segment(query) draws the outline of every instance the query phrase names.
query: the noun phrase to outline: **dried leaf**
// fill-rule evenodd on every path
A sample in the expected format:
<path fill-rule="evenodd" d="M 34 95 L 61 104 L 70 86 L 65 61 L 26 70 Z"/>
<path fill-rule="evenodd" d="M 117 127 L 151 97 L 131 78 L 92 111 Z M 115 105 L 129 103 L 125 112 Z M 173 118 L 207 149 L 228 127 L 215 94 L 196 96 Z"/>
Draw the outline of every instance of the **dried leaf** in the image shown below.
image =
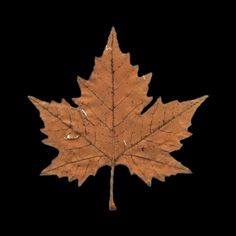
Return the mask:
<path fill-rule="evenodd" d="M 124 54 L 120 51 L 115 31 L 113 27 L 102 56 L 95 59 L 95 66 L 89 80 L 77 78 L 82 92 L 82 96 L 73 100 L 79 106 L 76 108 L 72 107 L 64 100 L 60 103 L 54 102 L 48 103 L 32 97 L 28 97 L 38 109 L 46 127 L 41 130 L 49 137 L 42 142 L 58 149 L 59 154 L 46 169 L 42 170 L 42 175 L 56 175 L 60 177 L 67 176 L 69 181 L 78 179 L 79 187 L 91 175 L 96 175 L 97 170 L 101 167 L 107 165 L 111 167 L 109 210 L 117 209 L 113 200 L 113 179 L 115 166 L 120 164 L 128 167 L 131 173 L 140 177 L 146 184 L 150 186 L 153 177 L 163 182 L 167 176 L 183 173 L 192 173 L 189 169 L 173 158 L 170 153 L 181 148 L 181 140 L 188 137 L 192 134 L 187 130 L 190 125 L 193 114 L 207 96 L 200 97 L 194 100 L 182 102 L 175 101 L 165 104 L 159 99 L 149 110 L 142 115 L 140 113 L 145 106 L 150 102 L 151 98 L 146 96 L 148 85 L 152 76 L 151 73 L 142 77 L 137 77 L 138 67 L 130 65 L 130 59 L 129 54 Z"/>

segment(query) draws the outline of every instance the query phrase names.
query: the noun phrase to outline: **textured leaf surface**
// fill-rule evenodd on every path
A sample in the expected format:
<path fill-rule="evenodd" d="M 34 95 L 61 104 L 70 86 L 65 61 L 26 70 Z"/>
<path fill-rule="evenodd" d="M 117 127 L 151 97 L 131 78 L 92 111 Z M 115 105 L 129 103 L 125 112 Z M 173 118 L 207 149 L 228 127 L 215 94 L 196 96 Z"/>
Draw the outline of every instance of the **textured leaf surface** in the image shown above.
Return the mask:
<path fill-rule="evenodd" d="M 56 175 L 60 177 L 67 176 L 70 181 L 77 179 L 80 186 L 90 175 L 95 175 L 99 168 L 106 165 L 111 166 L 110 197 L 109 208 L 112 210 L 116 209 L 113 199 L 113 179 L 115 166 L 120 164 L 128 167 L 131 173 L 140 177 L 149 186 L 153 177 L 163 182 L 167 176 L 183 173 L 192 173 L 189 169 L 173 158 L 170 153 L 181 148 L 180 141 L 192 135 L 187 129 L 191 124 L 191 120 L 195 111 L 208 96 L 204 96 L 194 100 L 182 102 L 174 101 L 166 104 L 162 103 L 161 98 L 146 112 L 142 115 L 140 114 L 143 108 L 150 102 L 151 98 L 146 96 L 152 74 L 148 74 L 138 78 L 138 68 L 130 64 L 129 54 L 124 54 L 120 51 L 115 31 L 113 27 L 102 56 L 95 59 L 95 66 L 88 81 L 78 77 L 78 82 L 81 88 L 82 96 L 73 100 L 79 106 L 76 108 L 72 107 L 64 100 L 60 103 L 54 102 L 48 103 L 33 97 L 29 97 L 39 111 L 45 126 L 41 131 L 49 136 L 43 142 L 58 149 L 59 154 L 46 169 L 42 171 L 42 175 Z"/>

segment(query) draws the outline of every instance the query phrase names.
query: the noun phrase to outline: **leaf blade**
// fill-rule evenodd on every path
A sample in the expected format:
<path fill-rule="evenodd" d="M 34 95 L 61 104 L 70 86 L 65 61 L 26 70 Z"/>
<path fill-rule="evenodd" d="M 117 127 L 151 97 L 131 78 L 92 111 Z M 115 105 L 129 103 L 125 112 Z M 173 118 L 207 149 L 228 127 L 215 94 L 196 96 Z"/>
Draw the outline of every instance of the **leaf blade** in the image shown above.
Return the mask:
<path fill-rule="evenodd" d="M 105 48 L 101 57 L 95 59 L 95 65 L 89 80 L 85 80 L 80 77 L 77 78 L 81 91 L 82 97 L 72 99 L 79 107 L 74 109 L 64 100 L 60 103 L 54 102 L 48 103 L 32 97 L 28 97 L 39 111 L 45 126 L 42 130 L 49 137 L 42 142 L 58 149 L 59 154 L 48 167 L 42 171 L 42 175 L 56 175 L 60 177 L 67 176 L 69 181 L 79 179 L 79 187 L 91 175 L 95 175 L 98 169 L 106 165 L 111 166 L 110 195 L 109 205 L 111 210 L 116 208 L 113 198 L 113 179 L 115 166 L 120 164 L 128 167 L 130 172 L 140 177 L 146 184 L 150 185 L 153 177 L 165 182 L 165 177 L 182 173 L 192 173 L 189 169 L 173 158 L 170 153 L 183 147 L 180 141 L 192 135 L 188 130 L 193 116 L 197 109 L 208 96 L 203 96 L 194 100 L 182 102 L 174 101 L 164 104 L 160 97 L 149 110 L 142 115 L 140 114 L 143 109 L 151 100 L 147 95 L 148 86 L 152 77 L 151 73 L 141 77 L 138 76 L 138 67 L 130 64 L 130 54 L 122 53 L 119 46 L 115 29 L 112 28 Z"/>

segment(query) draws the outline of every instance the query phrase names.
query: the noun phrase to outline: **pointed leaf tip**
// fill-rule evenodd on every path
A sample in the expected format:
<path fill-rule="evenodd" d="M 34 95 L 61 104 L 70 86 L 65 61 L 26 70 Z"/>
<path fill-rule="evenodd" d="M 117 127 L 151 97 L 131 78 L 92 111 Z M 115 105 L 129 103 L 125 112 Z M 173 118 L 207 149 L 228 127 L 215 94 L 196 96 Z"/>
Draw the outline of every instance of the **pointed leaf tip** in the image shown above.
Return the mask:
<path fill-rule="evenodd" d="M 209 97 L 209 95 L 205 95 L 200 97 L 194 100 L 198 101 L 197 102 L 201 104 L 202 103 Z"/>
<path fill-rule="evenodd" d="M 41 102 L 40 101 L 40 100 L 32 96 L 27 96 L 27 97 L 33 104 Z"/>
<path fill-rule="evenodd" d="M 205 95 L 201 97 L 204 102 L 209 96 L 210 95 Z"/>
<path fill-rule="evenodd" d="M 116 30 L 114 26 L 112 26 L 110 33 L 111 34 L 115 34 L 116 35 L 117 34 Z"/>
<path fill-rule="evenodd" d="M 114 26 L 111 28 L 111 29 L 108 39 L 107 44 L 105 50 L 105 51 L 108 50 L 114 49 L 114 47 L 118 47 L 119 49 L 119 45 L 117 37 L 117 33 Z"/>
<path fill-rule="evenodd" d="M 80 76 L 76 76 L 78 77 L 76 78 L 78 82 L 81 80 L 86 80 Z"/>

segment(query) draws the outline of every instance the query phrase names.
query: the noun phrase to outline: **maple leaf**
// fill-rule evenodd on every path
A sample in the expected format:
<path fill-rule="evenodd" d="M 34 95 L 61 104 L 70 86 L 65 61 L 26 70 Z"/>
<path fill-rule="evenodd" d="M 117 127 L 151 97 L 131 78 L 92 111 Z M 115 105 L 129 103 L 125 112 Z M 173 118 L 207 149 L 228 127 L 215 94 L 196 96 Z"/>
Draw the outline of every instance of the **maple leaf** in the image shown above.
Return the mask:
<path fill-rule="evenodd" d="M 79 187 L 91 175 L 96 175 L 97 170 L 106 165 L 111 166 L 109 210 L 117 209 L 113 200 L 113 187 L 114 169 L 116 165 L 124 165 L 128 167 L 131 174 L 137 174 L 146 184 L 150 185 L 153 177 L 163 182 L 167 176 L 183 173 L 192 173 L 189 169 L 173 158 L 170 153 L 181 148 L 181 140 L 192 135 L 187 129 L 191 124 L 191 120 L 194 113 L 207 96 L 200 97 L 194 100 L 182 102 L 174 101 L 164 104 L 160 98 L 148 111 L 141 115 L 142 109 L 150 102 L 151 98 L 146 96 L 148 85 L 152 76 L 152 73 L 138 78 L 138 67 L 130 65 L 130 55 L 120 52 L 115 30 L 112 28 L 108 41 L 102 56 L 95 59 L 95 66 L 89 80 L 85 80 L 78 77 L 78 81 L 83 96 L 73 99 L 78 106 L 77 108 L 72 107 L 63 99 L 61 103 L 54 102 L 48 103 L 32 97 L 28 97 L 38 109 L 45 126 L 41 131 L 49 136 L 43 142 L 58 149 L 59 154 L 46 169 L 42 171 L 41 175 L 56 175 L 60 177 L 67 176 L 69 181 L 77 179 Z"/>

